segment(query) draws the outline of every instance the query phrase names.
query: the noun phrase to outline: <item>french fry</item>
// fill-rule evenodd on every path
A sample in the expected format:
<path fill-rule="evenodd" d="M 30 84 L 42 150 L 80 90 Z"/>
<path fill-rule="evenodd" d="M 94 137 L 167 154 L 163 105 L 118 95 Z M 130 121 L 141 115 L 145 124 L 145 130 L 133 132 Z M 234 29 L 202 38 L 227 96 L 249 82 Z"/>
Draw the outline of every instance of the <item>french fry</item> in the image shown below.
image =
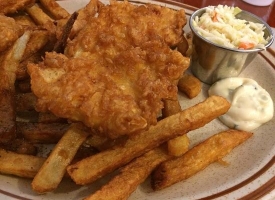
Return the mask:
<path fill-rule="evenodd" d="M 67 123 L 67 119 L 62 118 L 58 117 L 53 114 L 49 112 L 40 112 L 39 111 L 38 116 L 37 122 L 40 123 Z"/>
<path fill-rule="evenodd" d="M 14 84 L 16 79 L 16 71 L 20 62 L 21 61 L 28 42 L 30 38 L 31 33 L 28 31 L 21 36 L 7 52 L 7 53 L 2 56 L 1 59 L 1 73 L 9 74 L 8 75 L 8 84 L 14 88 Z"/>
<path fill-rule="evenodd" d="M 190 32 L 186 34 L 185 34 L 183 38 L 183 41 L 178 44 L 177 46 L 177 50 L 183 54 L 183 55 L 187 57 L 191 57 L 193 49 L 192 38 L 192 33 Z"/>
<path fill-rule="evenodd" d="M 0 124 L 0 143 L 4 143 L 9 141 L 14 138 L 16 134 L 15 129 L 16 128 L 15 121 L 16 117 L 15 112 L 15 105 L 14 107 L 15 99 L 15 89 L 16 71 L 20 61 L 22 57 L 28 41 L 30 37 L 30 32 L 25 32 L 6 53 L 7 54 L 2 55 L 1 59 L 0 74 L 1 79 L 0 82 L 0 119 L 1 117 Z"/>
<path fill-rule="evenodd" d="M 34 4 L 33 6 L 26 8 L 26 11 L 31 17 L 35 22 L 38 25 L 44 25 L 50 22 L 53 22 L 53 19 L 46 14 L 37 4 Z"/>
<path fill-rule="evenodd" d="M 72 124 L 68 130 L 59 141 L 54 148 L 38 172 L 35 176 L 32 182 L 32 186 L 33 190 L 39 193 L 45 193 L 53 190 L 57 188 L 63 177 L 66 172 L 66 168 L 73 159 L 79 148 L 87 137 L 89 133 L 84 129 L 83 125 L 79 124 Z"/>
<path fill-rule="evenodd" d="M 155 190 L 159 190 L 170 186 L 173 184 L 186 179 L 197 173 L 202 170 L 208 166 L 212 163 L 217 161 L 221 159 L 230 152 L 237 146 L 245 141 L 252 136 L 252 133 L 236 130 L 227 130 L 214 135 L 203 142 L 194 147 L 182 156 L 168 161 L 163 162 L 153 173 L 152 178 L 152 188 Z"/>
<path fill-rule="evenodd" d="M 21 177 L 29 178 L 33 178 L 37 173 L 40 168 L 45 161 L 45 158 L 29 155 L 20 154 L 9 151 L 2 149 L 0 149 L 0 164 L 1 162 L 0 169 L 0 173 L 5 174 L 15 175 Z"/>
<path fill-rule="evenodd" d="M 107 137 L 101 135 L 95 134 L 91 134 L 93 135 L 89 136 L 85 142 L 86 145 L 91 146 L 95 148 L 100 151 L 103 151 L 107 149 L 112 148 L 117 145 L 124 145 L 125 143 L 128 138 L 127 136 L 120 137 L 116 139 L 111 139 Z"/>
<path fill-rule="evenodd" d="M 131 162 L 121 169 L 119 174 L 115 176 L 112 180 L 105 185 L 99 190 L 85 199 L 90 200 L 97 199 L 95 200 L 127 199 L 130 195 L 137 187 L 140 184 L 147 178 L 156 166 L 170 157 L 167 153 L 163 148 L 156 148 L 152 150 L 137 158 Z M 108 139 L 97 135 L 93 135 L 85 142 L 90 145 L 94 146 L 98 149 L 103 150 L 106 143 L 110 143 Z M 180 105 L 178 103 L 167 103 L 168 100 L 163 103 L 167 106 L 164 106 L 166 115 L 165 117 L 171 115 L 172 112 L 176 113 L 181 111 Z M 183 137 L 180 136 L 176 138 Z M 127 182 L 127 185 L 124 183 Z M 189 139 L 188 142 L 189 145 Z M 188 145 L 187 148 L 188 151 Z"/>
<path fill-rule="evenodd" d="M 163 100 L 164 108 L 163 106 L 162 112 L 162 116 L 163 118 L 168 117 L 172 115 L 182 111 L 181 106 L 178 100 L 178 99 L 176 100 Z"/>
<path fill-rule="evenodd" d="M 70 17 L 64 27 L 61 35 L 60 38 L 56 43 L 53 50 L 54 51 L 58 53 L 64 52 L 65 46 L 66 48 L 67 41 L 68 39 L 74 24 L 76 19 L 77 19 L 78 13 L 76 12 L 74 12 Z"/>
<path fill-rule="evenodd" d="M 37 147 L 27 141 L 21 138 L 16 138 L 18 139 L 13 140 L 10 142 L 6 144 L 0 144 L 0 148 L 2 148 L 6 150 L 21 154 L 34 155 L 38 154 L 37 153 Z"/>
<path fill-rule="evenodd" d="M 117 175 L 109 182 L 93 194 L 84 199 L 87 200 L 111 200 L 126 199 L 130 196 L 132 192 L 134 192 L 138 185 L 140 184 L 148 177 L 155 167 L 165 160 L 169 158 L 167 152 L 161 148 L 157 148 L 152 150 L 137 158 L 133 161 L 121 169 L 118 175 Z"/>
<path fill-rule="evenodd" d="M 85 142 L 85 143 L 87 146 L 91 146 L 94 147 L 100 151 L 105 150 L 103 149 L 107 149 L 104 147 L 106 143 L 109 143 L 110 139 L 101 135 L 95 134 L 91 134 L 93 135 L 89 136 Z"/>
<path fill-rule="evenodd" d="M 187 39 L 185 38 L 187 37 L 182 37 L 182 41 L 177 45 L 177 50 L 180 52 L 185 56 L 186 56 L 186 52 L 187 52 L 189 48 L 189 44 Z"/>
<path fill-rule="evenodd" d="M 16 13 L 11 16 L 15 21 L 18 24 L 22 26 L 27 29 L 31 27 L 36 27 L 36 25 L 30 16 L 28 15 L 24 12 L 19 12 L 21 13 Z"/>
<path fill-rule="evenodd" d="M 16 138 L 16 127 L 15 120 L 16 118 L 14 104 L 14 92 L 9 90 L 7 87 L 8 87 L 8 78 L 5 74 L 5 76 L 1 76 L 1 71 L 0 74 L 1 77 L 0 82 L 0 143 L 6 143 Z"/>
<path fill-rule="evenodd" d="M 45 8 L 53 17 L 53 18 L 57 20 L 66 18 L 70 16 L 70 14 L 54 0 L 41 0 L 39 1 L 42 5 L 44 9 Z"/>
<path fill-rule="evenodd" d="M 16 72 L 16 76 L 17 80 L 21 80 L 28 79 L 29 75 L 27 71 L 27 64 L 31 62 L 33 63 L 37 63 L 41 61 L 42 61 L 42 57 L 44 54 L 44 47 L 47 46 L 51 46 L 51 37 L 52 37 L 48 31 L 44 29 L 39 29 L 37 28 L 31 31 L 31 36 L 29 42 L 28 42 L 22 59 L 20 63 Z"/>
<path fill-rule="evenodd" d="M 8 78 L 8 82 L 7 83 L 9 86 L 6 87 L 12 87 L 13 89 L 11 90 L 14 90 L 14 84 L 15 84 L 16 76 L 16 72 L 19 64 L 22 59 L 22 57 L 26 48 L 28 42 L 30 38 L 30 33 L 31 32 L 27 31 L 17 40 L 13 46 L 1 59 L 2 59 L 1 68 L 1 73 L 3 73 L 7 74 Z"/>
<path fill-rule="evenodd" d="M 97 149 L 91 146 L 86 146 L 84 143 L 78 150 L 75 156 L 74 157 L 73 161 L 70 163 L 73 163 L 78 162 L 78 161 L 83 159 L 89 156 L 91 156 L 99 152 Z M 65 177 L 69 177 L 67 173 L 66 172 Z"/>
<path fill-rule="evenodd" d="M 167 147 L 169 155 L 175 156 L 177 157 L 182 155 L 188 151 L 190 143 L 189 137 L 188 137 L 186 133 L 185 135 L 179 136 L 168 141 L 167 142 Z"/>
<path fill-rule="evenodd" d="M 198 104 L 172 116 L 166 118 L 158 122 L 156 126 L 151 126 L 148 131 L 144 131 L 134 135 L 127 140 L 123 146 L 117 146 L 109 150 L 104 151 L 68 166 L 67 171 L 70 176 L 77 184 L 84 185 L 92 182 L 110 172 L 127 163 L 133 159 L 158 146 L 168 140 L 184 134 L 191 130 L 193 130 L 203 126 L 217 117 L 227 112 L 230 106 L 226 99 L 218 96 L 211 96 L 203 102 Z"/>
<path fill-rule="evenodd" d="M 69 124 L 63 123 L 37 123 L 21 122 L 17 122 L 17 134 L 21 136 L 28 141 L 32 143 L 40 143 L 44 144 L 57 143 L 62 137 L 68 129 L 69 128 Z"/>
<path fill-rule="evenodd" d="M 31 31 L 31 36 L 29 42 L 28 42 L 22 59 L 23 61 L 27 59 L 31 56 L 38 52 L 40 50 L 49 42 L 50 38 L 49 32 L 48 31 L 44 29 L 39 29 L 37 28 Z"/>
<path fill-rule="evenodd" d="M 19 111 L 28 111 L 33 110 L 35 109 L 36 99 L 37 99 L 35 95 L 32 93 L 17 93 L 16 96 L 16 109 L 17 113 Z"/>
<path fill-rule="evenodd" d="M 54 135 L 59 128 L 58 124 L 66 124 L 68 123 L 67 119 L 58 117 L 53 114 L 49 112 L 38 112 L 32 109 L 28 110 L 16 111 L 16 121 L 19 122 L 26 122 L 36 124 L 35 127 L 41 127 L 36 125 L 41 124 L 45 124 L 45 127 L 41 126 L 42 129 L 35 129 L 31 131 L 40 131 L 43 136 L 44 133 L 49 134 L 52 130 Z M 53 129 L 50 127 L 53 126 L 56 125 L 57 127 Z M 23 108 L 21 109 L 27 109 L 27 107 Z M 33 127 L 33 125 L 30 125 L 30 127 Z M 43 131 L 43 128 L 45 128 L 45 131 Z M 18 130 L 22 130 L 24 129 L 20 129 Z M 56 134 L 59 135 L 61 134 Z"/>
<path fill-rule="evenodd" d="M 201 91 L 201 84 L 200 80 L 193 76 L 194 75 L 188 74 L 184 74 L 182 78 L 180 79 L 178 83 L 178 87 L 179 91 L 180 91 L 187 95 L 187 97 L 191 99 L 197 96 Z"/>
<path fill-rule="evenodd" d="M 43 60 L 42 59 L 43 54 L 40 52 L 36 52 L 36 53 L 32 55 L 27 59 L 21 61 L 16 72 L 16 79 L 19 80 L 28 80 L 29 82 L 29 75 L 27 71 L 27 67 L 28 63 L 37 63 Z M 31 90 L 32 89 L 27 90 L 30 92 Z"/>
<path fill-rule="evenodd" d="M 183 155 L 187 150 L 188 152 L 190 142 L 188 137 L 187 134 L 184 134 L 184 135 L 174 138 L 168 141 L 167 142 L 167 146 L 168 152 L 170 155 L 177 156 Z M 177 113 L 181 111 L 181 107 L 179 101 L 177 100 L 164 100 L 164 107 L 162 111 L 162 113 L 163 117 L 167 117 Z"/>
<path fill-rule="evenodd" d="M 19 122 L 29 122 L 33 123 L 37 122 L 38 114 L 38 112 L 34 110 L 32 111 L 22 111 L 22 112 L 20 111 L 16 112 L 16 123 Z M 18 138 L 18 135 L 17 136 Z"/>
<path fill-rule="evenodd" d="M 30 80 L 29 79 L 25 79 L 23 80 L 17 80 L 16 85 L 16 90 L 19 92 L 26 93 L 31 92 Z"/>

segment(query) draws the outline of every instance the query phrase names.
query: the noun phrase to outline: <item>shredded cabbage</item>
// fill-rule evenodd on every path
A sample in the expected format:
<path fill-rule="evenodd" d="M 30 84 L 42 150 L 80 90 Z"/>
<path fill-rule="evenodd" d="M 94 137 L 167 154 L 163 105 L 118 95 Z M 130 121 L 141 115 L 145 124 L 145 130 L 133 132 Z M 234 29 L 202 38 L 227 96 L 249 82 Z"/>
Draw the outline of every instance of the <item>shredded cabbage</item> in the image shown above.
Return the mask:
<path fill-rule="evenodd" d="M 219 45 L 230 48 L 237 49 L 249 49 L 258 48 L 265 49 L 265 44 L 269 43 L 264 37 L 264 31 L 265 27 L 264 24 L 256 23 L 236 18 L 235 15 L 241 11 L 239 8 L 220 5 L 216 6 L 208 6 L 204 14 L 200 17 L 196 16 L 192 22 L 194 27 L 201 36 L 210 41 Z"/>

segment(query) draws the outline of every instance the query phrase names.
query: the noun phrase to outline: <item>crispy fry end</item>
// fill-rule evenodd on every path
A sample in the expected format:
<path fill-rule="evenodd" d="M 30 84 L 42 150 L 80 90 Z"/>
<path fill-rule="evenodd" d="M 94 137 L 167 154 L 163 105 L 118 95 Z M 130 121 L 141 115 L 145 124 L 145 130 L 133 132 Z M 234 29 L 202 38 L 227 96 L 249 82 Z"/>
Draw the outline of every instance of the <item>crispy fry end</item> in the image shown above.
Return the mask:
<path fill-rule="evenodd" d="M 235 130 L 227 130 L 214 135 L 191 149 L 182 156 L 181 157 L 164 162 L 153 172 L 152 179 L 152 188 L 155 190 L 160 190 L 178 182 L 186 179 L 192 176 L 202 170 L 208 166 L 212 163 L 220 160 L 226 155 L 231 152 L 234 148 L 245 141 L 252 136 L 252 133 L 243 131 Z"/>

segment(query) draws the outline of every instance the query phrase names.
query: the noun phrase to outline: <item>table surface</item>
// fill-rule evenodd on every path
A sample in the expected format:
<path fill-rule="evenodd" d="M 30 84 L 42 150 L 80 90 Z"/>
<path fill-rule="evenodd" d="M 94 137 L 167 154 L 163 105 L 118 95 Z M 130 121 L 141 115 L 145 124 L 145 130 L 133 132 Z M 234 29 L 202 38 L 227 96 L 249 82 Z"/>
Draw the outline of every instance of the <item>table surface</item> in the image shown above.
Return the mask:
<path fill-rule="evenodd" d="M 191 5 L 198 8 L 205 7 L 211 5 L 216 6 L 214 5 L 219 5 L 219 4 L 231 6 L 238 7 L 242 9 L 250 12 L 260 17 L 265 21 L 272 27 L 275 27 L 275 1 L 269 6 L 255 6 L 247 3 L 241 0 L 174 0 L 180 2 L 190 5 Z"/>

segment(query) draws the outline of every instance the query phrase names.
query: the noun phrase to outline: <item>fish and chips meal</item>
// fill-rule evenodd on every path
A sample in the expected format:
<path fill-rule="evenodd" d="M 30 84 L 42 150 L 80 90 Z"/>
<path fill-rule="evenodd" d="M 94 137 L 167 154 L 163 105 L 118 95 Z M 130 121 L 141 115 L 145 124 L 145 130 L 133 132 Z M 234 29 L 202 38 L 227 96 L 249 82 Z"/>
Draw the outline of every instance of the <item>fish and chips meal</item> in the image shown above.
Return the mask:
<path fill-rule="evenodd" d="M 63 179 L 70 179 L 77 185 L 88 185 L 114 172 L 114 176 L 99 189 L 88 196 L 78 198 L 93 199 L 127 199 L 142 182 L 151 177 L 152 190 L 160 190 L 194 175 L 212 163 L 220 161 L 236 147 L 252 136 L 252 132 L 230 129 L 214 132 L 211 137 L 191 148 L 188 133 L 204 126 L 227 112 L 231 105 L 224 97 L 213 95 L 190 107 L 183 107 L 178 98 L 178 92 L 184 93 L 189 101 L 197 96 L 202 90 L 202 83 L 187 71 L 190 64 L 190 37 L 183 30 L 187 22 L 184 9 L 174 10 L 163 6 L 151 4 L 138 5 L 125 1 L 110 1 L 109 5 L 96 0 L 90 0 L 86 6 L 70 14 L 54 0 L 20 0 L 16 1 L 2 0 L 0 4 L 0 74 L 1 78 L 0 91 L 1 103 L 0 116 L 0 173 L 31 179 L 31 187 L 35 193 L 42 194 L 53 191 L 59 187 Z M 40 152 L 38 146 L 54 144 L 52 149 L 46 155 Z"/>

